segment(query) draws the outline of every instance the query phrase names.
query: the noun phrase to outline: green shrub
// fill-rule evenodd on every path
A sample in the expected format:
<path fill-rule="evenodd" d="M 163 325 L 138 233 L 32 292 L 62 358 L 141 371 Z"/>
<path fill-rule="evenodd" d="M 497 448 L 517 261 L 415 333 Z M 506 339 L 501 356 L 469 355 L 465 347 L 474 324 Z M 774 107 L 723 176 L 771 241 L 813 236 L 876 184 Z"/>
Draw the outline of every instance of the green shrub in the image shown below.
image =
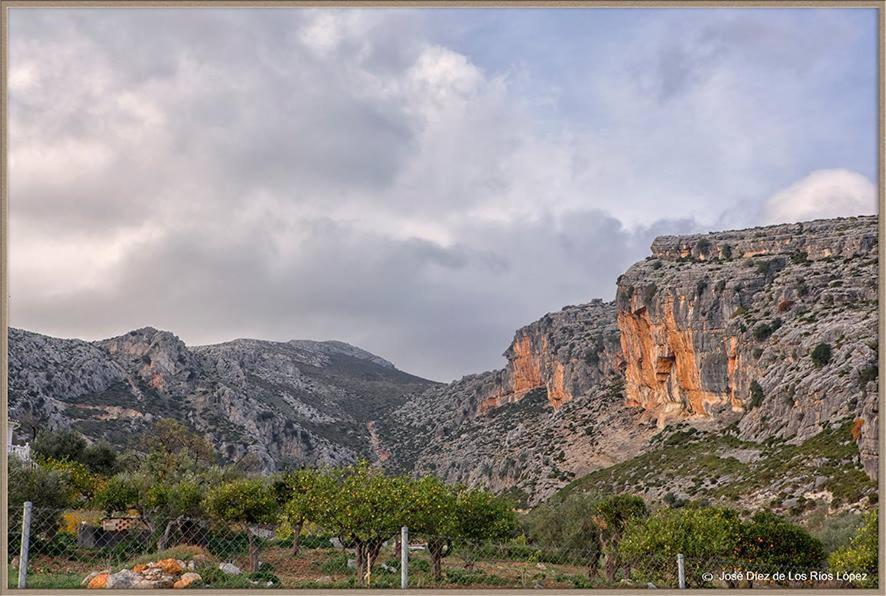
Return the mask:
<path fill-rule="evenodd" d="M 764 397 L 764 393 L 761 385 L 755 380 L 752 380 L 750 387 L 750 395 L 751 399 L 749 404 L 751 409 L 758 407 L 762 404 Z"/>
<path fill-rule="evenodd" d="M 829 363 L 832 357 L 832 349 L 830 345 L 826 343 L 818 343 L 813 350 L 811 354 L 811 358 L 816 368 L 821 368 Z"/>
<path fill-rule="evenodd" d="M 758 341 L 764 341 L 767 339 L 776 331 L 781 327 L 783 322 L 780 318 L 775 318 L 769 323 L 761 323 L 756 326 L 753 331 L 753 337 Z"/>
<path fill-rule="evenodd" d="M 864 523 L 858 530 L 848 546 L 839 549 L 832 554 L 829 559 L 829 567 L 835 572 L 858 573 L 868 573 L 866 580 L 858 584 L 859 587 L 876 587 L 878 583 L 878 510 L 872 510 L 865 517 Z"/>
<path fill-rule="evenodd" d="M 720 508 L 685 507 L 677 509 L 664 509 L 645 519 L 634 520 L 628 527 L 618 547 L 621 557 L 629 565 L 634 576 L 641 581 L 663 582 L 673 586 L 676 579 L 676 566 L 662 563 L 673 561 L 680 552 L 685 556 L 687 581 L 690 585 L 708 569 L 710 558 L 731 557 L 738 546 L 742 524 L 736 511 Z"/>
<path fill-rule="evenodd" d="M 795 567 L 812 569 L 818 568 L 824 559 L 824 547 L 821 541 L 809 534 L 806 530 L 771 513 L 762 511 L 754 514 L 750 520 L 743 524 L 738 552 L 739 558 L 760 569 L 768 569 L 773 572 L 788 567 Z"/>

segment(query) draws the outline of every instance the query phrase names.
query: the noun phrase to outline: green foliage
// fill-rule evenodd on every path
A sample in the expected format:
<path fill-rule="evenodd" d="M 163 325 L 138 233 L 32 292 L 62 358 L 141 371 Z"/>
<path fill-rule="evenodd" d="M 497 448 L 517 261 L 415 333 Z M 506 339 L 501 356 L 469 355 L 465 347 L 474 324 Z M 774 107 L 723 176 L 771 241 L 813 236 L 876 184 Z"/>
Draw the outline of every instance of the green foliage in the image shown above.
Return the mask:
<path fill-rule="evenodd" d="M 159 482 L 189 473 L 198 473 L 215 461 L 216 456 L 212 446 L 207 438 L 191 431 L 178 421 L 164 418 L 157 421 L 142 437 L 142 446 L 148 454 L 141 466 Z"/>
<path fill-rule="evenodd" d="M 829 559 L 829 566 L 834 572 L 853 573 L 868 573 L 868 578 L 857 586 L 862 587 L 876 587 L 878 583 L 878 513 L 876 509 L 869 512 L 865 517 L 864 522 L 852 539 L 849 545 L 832 553 Z"/>
<path fill-rule="evenodd" d="M 820 368 L 826 365 L 831 361 L 832 355 L 832 349 L 830 345 L 826 343 L 818 343 L 813 350 L 810 356 L 816 368 Z"/>
<path fill-rule="evenodd" d="M 35 456 L 45 459 L 80 461 L 87 446 L 86 440 L 76 431 L 68 430 L 53 431 L 47 430 L 40 430 L 31 446 Z"/>
<path fill-rule="evenodd" d="M 275 521 L 279 512 L 279 505 L 275 497 L 273 489 L 270 484 L 260 479 L 241 479 L 219 486 L 211 490 L 206 496 L 203 504 L 207 513 L 214 518 L 224 521 L 251 524 L 263 524 Z M 193 494 L 188 490 L 185 500 Z M 199 496 L 199 490 L 195 494 Z"/>
<path fill-rule="evenodd" d="M 750 387 L 750 395 L 751 399 L 749 405 L 751 409 L 758 407 L 762 404 L 764 397 L 764 393 L 761 385 L 755 380 L 752 380 Z"/>
<path fill-rule="evenodd" d="M 90 473 L 108 476 L 116 472 L 118 468 L 118 459 L 117 452 L 106 442 L 100 442 L 90 446 L 78 432 L 71 430 L 52 431 L 48 430 L 39 430 L 32 446 L 35 458 L 44 461 L 69 462 L 83 465 Z"/>
<path fill-rule="evenodd" d="M 866 386 L 869 383 L 878 379 L 878 363 L 875 361 L 870 364 L 859 371 L 859 382 L 862 387 Z"/>
<path fill-rule="evenodd" d="M 147 489 L 133 473 L 123 473 L 110 478 L 107 482 L 96 494 L 94 498 L 94 504 L 104 510 L 110 515 L 116 512 L 124 512 L 131 508 L 141 509 L 142 502 L 142 491 Z"/>
<path fill-rule="evenodd" d="M 635 519 L 629 524 L 618 546 L 619 553 L 640 579 L 647 581 L 662 581 L 673 583 L 676 575 L 675 565 L 660 565 L 663 560 L 673 561 L 680 552 L 686 556 L 686 578 L 696 578 L 709 569 L 704 568 L 710 558 L 734 556 L 738 548 L 742 525 L 736 511 L 720 508 L 685 507 L 677 509 L 664 509 L 647 518 Z"/>
<path fill-rule="evenodd" d="M 76 461 L 51 459 L 38 459 L 37 464 L 46 470 L 56 471 L 65 476 L 70 490 L 71 504 L 89 501 L 100 487 L 100 480 L 83 464 Z"/>
<path fill-rule="evenodd" d="M 761 323 L 754 327 L 753 332 L 753 337 L 758 341 L 765 341 L 784 324 L 780 318 L 776 318 L 768 323 Z"/>
<path fill-rule="evenodd" d="M 574 493 L 561 500 L 552 500 L 533 509 L 523 520 L 525 530 L 531 542 L 545 548 L 560 548 L 570 551 L 588 551 L 595 560 L 599 555 L 599 529 L 591 518 L 597 501 L 594 496 L 583 493 Z"/>
<path fill-rule="evenodd" d="M 738 551 L 738 557 L 766 569 L 778 569 L 792 566 L 811 569 L 819 567 L 824 558 L 824 547 L 821 541 L 809 534 L 806 530 L 771 513 L 762 511 L 754 514 L 749 521 L 742 525 L 741 538 Z"/>
<path fill-rule="evenodd" d="M 89 446 L 84 451 L 80 461 L 93 473 L 105 476 L 109 476 L 115 473 L 119 470 L 119 464 L 117 451 L 107 442 L 100 442 Z"/>
<path fill-rule="evenodd" d="M 455 535 L 464 541 L 501 540 L 513 536 L 518 528 L 518 521 L 510 502 L 481 489 L 472 488 L 460 490 L 456 498 L 457 517 L 456 522 Z"/>
<path fill-rule="evenodd" d="M 33 533 L 34 539 L 39 539 L 41 534 L 51 539 L 60 526 L 62 509 L 72 505 L 72 488 L 68 475 L 63 471 L 25 464 L 16 458 L 9 458 L 8 463 L 8 504 L 9 508 L 8 529 L 8 547 L 11 553 L 17 551 L 22 519 L 23 504 L 27 501 L 32 502 L 32 527 L 39 529 Z"/>

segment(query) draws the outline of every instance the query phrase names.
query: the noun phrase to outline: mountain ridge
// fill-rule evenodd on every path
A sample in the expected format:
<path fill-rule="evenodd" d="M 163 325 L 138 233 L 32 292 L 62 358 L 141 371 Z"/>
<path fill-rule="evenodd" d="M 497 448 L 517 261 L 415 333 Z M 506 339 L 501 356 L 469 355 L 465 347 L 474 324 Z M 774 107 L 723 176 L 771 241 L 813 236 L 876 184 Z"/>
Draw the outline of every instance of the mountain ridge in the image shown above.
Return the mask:
<path fill-rule="evenodd" d="M 266 470 L 288 464 L 344 463 L 362 456 L 399 473 L 434 473 L 449 481 L 482 485 L 535 505 L 583 476 L 598 477 L 601 470 L 623 468 L 650 456 L 675 432 L 700 433 L 713 444 L 727 436 L 744 453 L 758 453 L 761 462 L 771 455 L 761 445 L 805 445 L 838 424 L 851 429 L 854 459 L 827 464 L 875 479 L 878 458 L 877 285 L 877 216 L 835 219 L 654 239 L 650 255 L 618 277 L 616 299 L 567 306 L 518 329 L 505 353 L 506 366 L 441 384 L 407 374 L 383 358 L 341 342 L 238 340 L 189 348 L 173 334 L 145 328 L 94 343 L 24 337 L 25 331 L 10 329 L 10 351 L 32 356 L 31 367 L 11 367 L 11 403 L 21 413 L 42 398 L 36 413 L 58 425 L 67 425 L 66 411 L 84 415 L 75 421 L 90 435 L 126 416 L 106 409 L 113 406 L 146 414 L 179 416 L 210 436 L 226 458 L 254 452 Z M 81 392 L 61 389 L 55 398 L 47 395 L 39 373 L 62 367 L 60 353 L 71 355 Z M 637 490 L 656 498 L 664 491 L 688 495 L 685 478 L 674 478 L 663 485 L 641 484 Z M 816 345 L 827 343 L 831 359 L 822 365 L 809 357 Z M 870 484 L 855 475 L 859 488 L 854 503 L 870 495 Z M 817 470 L 811 465 L 795 482 L 807 486 Z M 102 405 L 99 422 L 79 410 Z M 747 499 L 773 499 L 764 486 Z"/>

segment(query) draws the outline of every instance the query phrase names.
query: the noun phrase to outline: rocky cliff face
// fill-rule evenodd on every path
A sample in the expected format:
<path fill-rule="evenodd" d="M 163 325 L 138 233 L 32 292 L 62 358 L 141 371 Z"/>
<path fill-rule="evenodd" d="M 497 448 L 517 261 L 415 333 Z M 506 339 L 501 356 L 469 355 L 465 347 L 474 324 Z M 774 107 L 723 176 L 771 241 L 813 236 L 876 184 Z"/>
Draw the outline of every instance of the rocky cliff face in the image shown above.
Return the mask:
<path fill-rule="evenodd" d="M 290 463 L 335 465 L 366 457 L 394 471 L 437 474 L 445 480 L 485 486 L 534 505 L 567 485 L 616 491 L 633 490 L 657 499 L 667 492 L 688 496 L 698 494 L 760 506 L 794 493 L 833 504 L 875 497 L 878 454 L 877 217 L 859 217 L 654 240 L 652 254 L 619 277 L 615 303 L 594 301 L 549 314 L 517 331 L 501 368 L 442 386 L 398 371 L 390 362 L 347 344 L 332 342 L 238 340 L 213 346 L 188 347 L 170 333 L 147 328 L 101 342 L 57 339 L 10 329 L 10 411 L 12 418 L 77 428 L 92 438 L 103 437 L 123 446 L 158 415 L 176 417 L 209 436 L 224 455 L 232 460 L 252 452 L 268 470 Z"/>
<path fill-rule="evenodd" d="M 598 468 L 608 466 L 635 455 L 657 429 L 639 417 L 639 411 L 627 407 L 623 391 L 623 367 L 614 304 L 597 300 L 585 305 L 569 306 L 518 330 L 504 355 L 508 364 L 501 370 L 468 376 L 450 385 L 434 389 L 400 407 L 382 422 L 383 435 L 393 456 L 387 465 L 393 469 L 436 474 L 448 481 L 479 485 L 501 492 L 507 492 L 532 506 L 572 479 Z"/>
<path fill-rule="evenodd" d="M 727 424 L 737 421 L 741 439 L 761 441 L 774 437 L 800 442 L 822 431 L 826 423 L 852 417 L 859 420 L 859 443 L 865 471 L 876 475 L 877 409 L 877 219 L 872 217 L 822 221 L 680 238 L 664 237 L 653 242 L 653 257 L 631 267 L 618 281 L 617 316 L 625 362 L 627 404 L 640 407 L 662 426 L 669 421 L 691 418 L 711 418 Z M 830 353 L 829 362 L 816 362 L 811 355 L 819 344 Z"/>
<path fill-rule="evenodd" d="M 406 399 L 436 384 L 396 370 L 390 362 L 342 342 L 276 342 L 241 340 L 210 346 L 189 347 L 171 333 L 146 327 L 109 340 L 93 342 L 58 339 L 10 328 L 10 418 L 30 423 L 23 426 L 73 427 L 93 439 L 102 438 L 122 447 L 133 447 L 133 440 L 158 417 L 176 418 L 208 436 L 222 455 L 233 461 L 251 453 L 266 471 L 290 464 L 344 464 L 362 457 L 378 459 L 369 442 L 372 419 L 402 404 Z"/>

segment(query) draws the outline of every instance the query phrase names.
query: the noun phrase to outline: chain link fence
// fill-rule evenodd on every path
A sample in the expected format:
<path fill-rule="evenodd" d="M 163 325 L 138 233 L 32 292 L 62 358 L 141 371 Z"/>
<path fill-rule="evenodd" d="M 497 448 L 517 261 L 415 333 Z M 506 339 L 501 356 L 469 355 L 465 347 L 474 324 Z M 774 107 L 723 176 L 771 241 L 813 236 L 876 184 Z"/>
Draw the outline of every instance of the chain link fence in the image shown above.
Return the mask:
<path fill-rule="evenodd" d="M 603 554 L 593 545 L 586 549 L 545 547 L 519 539 L 503 542 L 456 542 L 443 537 L 413 536 L 403 546 L 398 534 L 380 546 L 372 562 L 359 570 L 353 547 L 310 527 L 295 540 L 286 527 L 256 527 L 191 518 L 147 520 L 135 516 L 110 518 L 100 511 L 31 509 L 27 549 L 22 549 L 23 510 L 18 508 L 9 511 L 8 552 L 10 588 L 17 588 L 23 559 L 26 554 L 26 587 L 48 589 L 91 587 L 134 588 L 355 588 L 546 588 L 550 589 L 631 587 L 636 588 L 829 588 L 876 587 L 876 578 L 839 577 L 825 568 L 813 569 L 718 558 L 662 556 L 652 552 L 639 561 L 626 561 Z M 405 550 L 407 574 L 400 568 Z"/>

